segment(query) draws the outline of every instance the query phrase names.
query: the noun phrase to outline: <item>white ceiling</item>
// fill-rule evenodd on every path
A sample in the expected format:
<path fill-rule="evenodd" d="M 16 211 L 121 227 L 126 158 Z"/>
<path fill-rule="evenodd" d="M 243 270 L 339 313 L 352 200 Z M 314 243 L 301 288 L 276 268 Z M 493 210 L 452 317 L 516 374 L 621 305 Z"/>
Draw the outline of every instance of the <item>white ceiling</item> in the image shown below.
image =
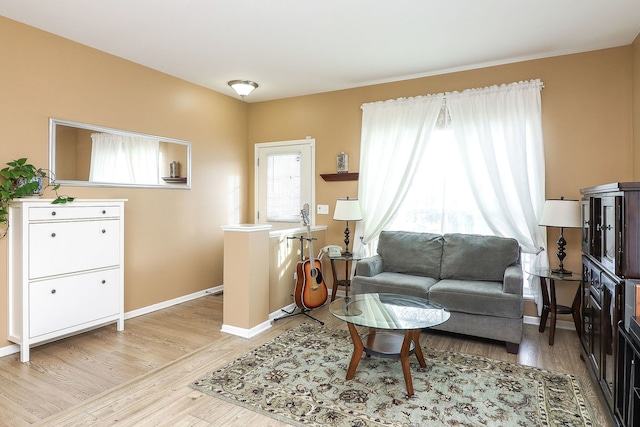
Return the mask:
<path fill-rule="evenodd" d="M 640 31 L 640 0 L 273 0 L 0 0 L 0 15 L 16 20 L 231 96 L 236 95 L 226 84 L 231 79 L 250 79 L 261 86 L 246 98 L 247 103 L 324 92 L 525 60 L 581 52 L 631 44 Z"/>

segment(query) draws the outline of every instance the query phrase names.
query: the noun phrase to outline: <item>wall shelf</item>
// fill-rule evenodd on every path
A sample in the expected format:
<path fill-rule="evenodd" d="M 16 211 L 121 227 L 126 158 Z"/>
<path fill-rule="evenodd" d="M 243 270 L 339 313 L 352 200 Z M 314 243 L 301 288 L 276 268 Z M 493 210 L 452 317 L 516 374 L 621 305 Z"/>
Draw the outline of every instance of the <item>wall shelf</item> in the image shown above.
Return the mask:
<path fill-rule="evenodd" d="M 321 177 L 326 181 L 349 181 L 358 180 L 359 174 L 358 172 L 352 172 L 348 173 L 340 173 L 324 174 L 320 174 Z"/>

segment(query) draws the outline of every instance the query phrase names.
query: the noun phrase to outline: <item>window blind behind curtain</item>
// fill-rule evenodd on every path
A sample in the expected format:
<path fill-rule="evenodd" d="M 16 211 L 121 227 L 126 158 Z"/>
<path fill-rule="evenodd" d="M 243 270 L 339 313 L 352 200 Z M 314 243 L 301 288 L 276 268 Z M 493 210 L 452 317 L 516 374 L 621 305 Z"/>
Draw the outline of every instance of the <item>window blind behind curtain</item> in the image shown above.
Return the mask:
<path fill-rule="evenodd" d="M 537 221 L 544 202 L 545 174 L 540 92 L 543 87 L 540 79 L 491 87 L 363 104 L 359 197 L 364 219 L 357 224 L 355 243 L 360 246 L 360 239 L 374 253 L 378 235 L 383 229 L 416 227 L 420 231 L 439 233 L 456 232 L 491 234 L 516 238 L 520 243 L 524 254 L 534 254 L 546 246 L 546 236 Z M 531 281 L 531 293 L 536 302 L 540 301 L 539 283 Z M 541 266 L 549 265 L 545 256 L 538 260 Z M 528 263 L 535 257 L 527 257 Z"/>

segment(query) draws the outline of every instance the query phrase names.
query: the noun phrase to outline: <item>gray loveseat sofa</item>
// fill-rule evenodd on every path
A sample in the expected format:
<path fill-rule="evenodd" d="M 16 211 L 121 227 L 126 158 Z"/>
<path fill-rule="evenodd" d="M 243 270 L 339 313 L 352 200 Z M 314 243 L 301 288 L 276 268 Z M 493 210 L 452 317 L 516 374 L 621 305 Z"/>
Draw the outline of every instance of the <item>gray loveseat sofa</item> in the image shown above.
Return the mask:
<path fill-rule="evenodd" d="M 509 353 L 517 353 L 522 339 L 523 325 L 522 269 L 520 263 L 520 248 L 516 239 L 466 234 L 439 234 L 391 231 L 385 231 L 380 234 L 377 255 L 357 262 L 355 275 L 351 282 L 352 294 L 371 293 L 395 293 L 412 295 L 430 299 L 448 308 L 451 314 L 450 320 L 434 328 L 435 329 L 504 341 Z"/>

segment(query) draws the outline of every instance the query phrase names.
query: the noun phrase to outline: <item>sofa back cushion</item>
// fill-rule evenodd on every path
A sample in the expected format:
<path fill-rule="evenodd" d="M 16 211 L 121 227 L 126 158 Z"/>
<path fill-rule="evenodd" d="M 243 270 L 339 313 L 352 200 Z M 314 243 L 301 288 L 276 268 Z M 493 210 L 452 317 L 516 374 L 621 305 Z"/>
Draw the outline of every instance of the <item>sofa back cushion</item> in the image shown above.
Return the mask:
<path fill-rule="evenodd" d="M 467 234 L 444 234 L 444 240 L 441 271 L 441 279 L 502 281 L 506 268 L 510 265 L 519 261 L 520 257 L 520 247 L 516 239 L 493 236 L 487 236 Z"/>
<path fill-rule="evenodd" d="M 440 267 L 442 255 L 442 236 L 437 234 L 399 231 L 383 231 L 380 235 L 378 245 L 378 254 L 382 257 L 383 263 L 383 270 L 389 272 L 410 274 L 436 278 L 440 278 Z"/>

